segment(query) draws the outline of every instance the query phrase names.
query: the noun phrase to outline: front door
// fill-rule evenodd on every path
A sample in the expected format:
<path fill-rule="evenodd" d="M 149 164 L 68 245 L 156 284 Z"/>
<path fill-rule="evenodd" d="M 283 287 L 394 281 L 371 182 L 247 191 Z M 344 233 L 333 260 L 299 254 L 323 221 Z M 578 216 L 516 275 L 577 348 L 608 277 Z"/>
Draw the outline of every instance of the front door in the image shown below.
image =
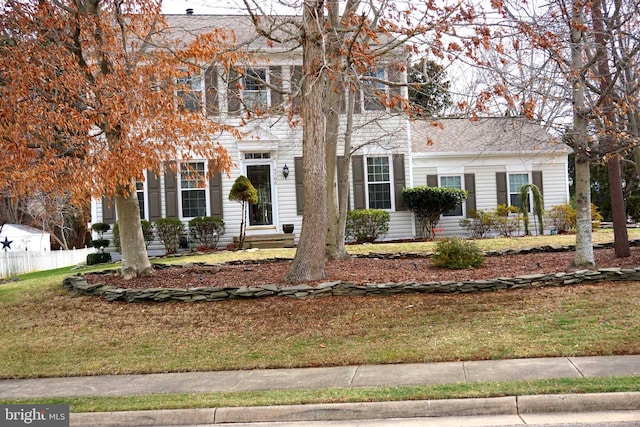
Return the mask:
<path fill-rule="evenodd" d="M 247 177 L 256 189 L 258 196 L 258 203 L 249 205 L 249 226 L 256 226 L 273 225 L 273 212 L 272 191 L 271 164 L 248 164 L 246 167 Z"/>

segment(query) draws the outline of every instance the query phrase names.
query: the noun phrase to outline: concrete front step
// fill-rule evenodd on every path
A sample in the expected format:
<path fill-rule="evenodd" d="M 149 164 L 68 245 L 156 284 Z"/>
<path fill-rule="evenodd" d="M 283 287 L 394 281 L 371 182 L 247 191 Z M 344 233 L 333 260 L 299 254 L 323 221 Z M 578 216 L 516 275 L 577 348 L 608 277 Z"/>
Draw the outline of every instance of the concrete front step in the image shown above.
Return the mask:
<path fill-rule="evenodd" d="M 245 235 L 243 249 L 260 248 L 260 249 L 269 248 L 279 248 L 294 247 L 294 233 L 276 233 L 273 234 Z M 239 241 L 239 236 L 234 236 L 233 240 L 236 245 Z"/>

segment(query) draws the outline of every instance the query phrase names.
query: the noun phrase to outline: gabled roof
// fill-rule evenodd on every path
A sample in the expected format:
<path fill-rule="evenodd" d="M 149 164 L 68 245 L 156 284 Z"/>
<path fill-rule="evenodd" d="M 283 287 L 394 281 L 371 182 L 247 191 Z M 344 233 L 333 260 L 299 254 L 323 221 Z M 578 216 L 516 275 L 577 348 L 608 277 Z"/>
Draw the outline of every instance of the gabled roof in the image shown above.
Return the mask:
<path fill-rule="evenodd" d="M 411 128 L 412 150 L 414 154 L 427 153 L 434 154 L 438 153 L 473 154 L 546 153 L 570 153 L 570 148 L 547 132 L 543 127 L 534 122 L 523 118 L 505 117 L 495 117 L 493 118 L 480 118 L 476 120 L 465 118 L 424 120 L 411 122 Z"/>
<path fill-rule="evenodd" d="M 171 38 L 187 44 L 193 41 L 197 35 L 201 35 L 219 30 L 223 30 L 229 33 L 233 32 L 236 38 L 235 42 L 229 40 L 229 44 L 242 45 L 249 42 L 249 49 L 253 50 L 264 49 L 273 50 L 274 46 L 270 45 L 266 38 L 258 36 L 253 23 L 248 15 L 202 15 L 196 14 L 190 15 L 184 14 L 182 15 L 164 15 L 171 32 Z M 295 23 L 301 21 L 299 17 L 280 16 L 276 17 L 283 22 L 288 22 L 288 25 L 295 25 Z M 274 31 L 281 33 L 277 34 L 282 37 L 290 37 L 286 31 L 286 25 L 283 24 Z M 275 48 L 283 48 L 276 45 Z"/>

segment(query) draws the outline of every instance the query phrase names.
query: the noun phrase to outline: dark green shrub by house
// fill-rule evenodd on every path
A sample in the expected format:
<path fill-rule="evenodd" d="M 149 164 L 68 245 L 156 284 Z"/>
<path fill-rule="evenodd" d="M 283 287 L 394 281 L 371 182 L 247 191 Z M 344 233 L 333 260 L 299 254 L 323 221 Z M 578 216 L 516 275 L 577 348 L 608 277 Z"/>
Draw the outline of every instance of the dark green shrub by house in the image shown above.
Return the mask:
<path fill-rule="evenodd" d="M 88 265 L 92 265 L 111 262 L 112 258 L 111 253 L 107 252 L 99 252 L 90 254 L 87 255 L 86 264 Z"/>
<path fill-rule="evenodd" d="M 192 239 L 199 243 L 203 248 L 214 248 L 217 246 L 220 236 L 224 234 L 225 228 L 225 223 L 221 218 L 207 217 L 196 217 L 189 221 L 189 228 Z"/>
<path fill-rule="evenodd" d="M 478 246 L 475 242 L 462 239 L 457 237 L 446 238 L 439 241 L 436 246 L 434 255 L 431 258 L 433 265 L 453 269 L 464 269 L 472 267 L 478 267 L 482 265 L 484 261 L 484 255 Z"/>
<path fill-rule="evenodd" d="M 155 237 L 154 229 L 154 225 L 149 221 L 145 220 L 141 220 L 141 224 L 143 235 L 145 242 L 147 248 Z M 119 234 L 119 228 L 118 223 L 115 223 L 113 227 L 113 242 L 117 252 L 121 253 L 121 248 Z"/>
<path fill-rule="evenodd" d="M 421 227 L 421 236 L 424 238 L 433 238 L 435 229 L 442 215 L 448 211 L 457 207 L 463 203 L 468 197 L 468 192 L 464 190 L 442 187 L 419 186 L 414 188 L 406 188 L 402 190 L 402 195 L 408 209 L 415 213 Z"/>
<path fill-rule="evenodd" d="M 91 240 L 91 246 L 98 250 L 99 252 L 87 255 L 86 262 L 87 265 L 92 265 L 102 263 L 110 262 L 112 259 L 111 254 L 107 252 L 105 254 L 104 249 L 109 245 L 110 241 L 104 238 L 104 233 L 110 230 L 111 226 L 105 223 L 94 223 L 91 227 L 93 231 L 94 231 L 98 234 L 98 238 Z"/>
<path fill-rule="evenodd" d="M 110 241 L 108 239 L 104 239 L 104 233 L 110 230 L 111 226 L 105 223 L 94 223 L 91 227 L 92 230 L 98 234 L 98 239 L 91 239 L 91 246 L 96 249 L 101 250 L 109 245 Z"/>
<path fill-rule="evenodd" d="M 347 238 L 352 239 L 359 243 L 373 242 L 382 236 L 387 235 L 390 218 L 389 212 L 379 209 L 362 209 L 360 210 L 351 210 L 347 212 L 346 231 Z"/>
<path fill-rule="evenodd" d="M 168 254 L 173 254 L 177 252 L 180 239 L 184 234 L 184 224 L 178 218 L 172 217 L 160 218 L 155 222 L 155 226 L 158 238 L 163 244 Z"/>

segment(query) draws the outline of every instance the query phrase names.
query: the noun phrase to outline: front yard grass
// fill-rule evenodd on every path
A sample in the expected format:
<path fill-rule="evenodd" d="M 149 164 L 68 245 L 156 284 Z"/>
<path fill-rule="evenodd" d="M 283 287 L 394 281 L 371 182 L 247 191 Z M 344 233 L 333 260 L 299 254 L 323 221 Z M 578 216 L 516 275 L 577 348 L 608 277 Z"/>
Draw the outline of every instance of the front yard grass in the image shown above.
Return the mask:
<path fill-rule="evenodd" d="M 275 298 L 204 303 L 151 303 L 145 304 L 111 303 L 95 298 L 68 294 L 60 284 L 71 268 L 21 276 L 19 281 L 0 284 L 0 378 L 13 378 L 324 366 L 566 356 L 640 354 L 640 282 L 619 282 L 459 295 L 430 295 L 412 294 L 383 297 L 336 297 L 302 300 Z M 595 380 L 567 384 L 564 380 L 538 384 L 460 385 L 457 391 L 439 387 L 310 392 L 310 401 L 392 400 L 395 393 L 399 399 L 514 394 L 531 394 L 540 387 L 559 387 L 550 390 L 609 391 L 617 385 L 628 391 L 639 390 L 639 377 L 628 379 Z M 73 399 L 74 410 L 126 410 L 130 405 L 146 407 L 195 407 L 200 400 L 203 406 L 236 406 L 233 400 L 258 404 L 300 403 L 300 392 L 259 395 L 256 399 L 245 394 L 233 394 L 227 402 L 227 394 L 126 398 L 131 404 L 112 399 Z M 293 250 L 259 250 L 170 258 L 171 262 L 205 261 L 220 262 L 231 258 L 293 256 Z M 574 236 L 548 236 L 532 238 L 494 239 L 485 242 L 493 249 L 573 243 Z M 431 242 L 349 246 L 350 252 L 409 252 L 430 251 Z M 594 232 L 594 242 L 612 241 L 611 231 Z M 630 238 L 640 238 L 640 233 L 630 229 Z M 526 393 L 512 390 L 522 386 Z"/>

